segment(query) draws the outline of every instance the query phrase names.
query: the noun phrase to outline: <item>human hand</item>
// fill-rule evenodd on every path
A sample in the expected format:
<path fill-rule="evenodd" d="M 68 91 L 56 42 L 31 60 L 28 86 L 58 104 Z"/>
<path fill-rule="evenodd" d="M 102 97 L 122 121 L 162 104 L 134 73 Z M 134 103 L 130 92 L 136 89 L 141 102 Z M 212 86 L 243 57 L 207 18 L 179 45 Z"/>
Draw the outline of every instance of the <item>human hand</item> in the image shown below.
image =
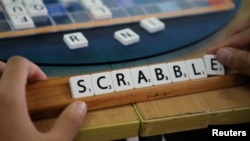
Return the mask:
<path fill-rule="evenodd" d="M 6 141 L 64 141 L 72 141 L 77 133 L 81 127 L 84 117 L 87 111 L 86 104 L 83 102 L 74 102 L 69 105 L 62 113 L 50 131 L 46 133 L 42 133 L 37 130 L 33 124 L 29 116 L 27 107 L 26 98 L 26 84 L 30 81 L 34 81 L 43 80 L 47 78 L 45 74 L 39 69 L 39 67 L 24 58 L 16 56 L 9 59 L 6 64 L 0 61 L 0 116 L 1 114 L 0 123 L 0 134 L 1 140 Z"/>
<path fill-rule="evenodd" d="M 217 44 L 207 50 L 207 53 L 212 54 L 216 54 L 217 59 L 223 64 L 234 70 L 236 70 L 242 73 L 250 75 L 250 51 L 249 53 L 250 45 L 250 16 L 249 16 L 237 24 L 231 27 L 228 31 L 224 40 Z"/>

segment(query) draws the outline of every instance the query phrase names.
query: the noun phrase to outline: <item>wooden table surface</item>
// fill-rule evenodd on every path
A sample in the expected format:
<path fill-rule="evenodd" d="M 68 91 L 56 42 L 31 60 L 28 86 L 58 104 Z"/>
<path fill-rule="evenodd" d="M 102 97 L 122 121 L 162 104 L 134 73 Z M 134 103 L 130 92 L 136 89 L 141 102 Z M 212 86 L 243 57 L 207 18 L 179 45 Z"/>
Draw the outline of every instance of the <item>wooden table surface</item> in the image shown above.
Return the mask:
<path fill-rule="evenodd" d="M 82 128 L 76 138 L 75 141 L 104 140 L 112 140 L 138 136 L 148 136 L 160 134 L 177 132 L 203 128 L 207 127 L 209 125 L 229 124 L 238 123 L 250 122 L 250 86 L 244 85 L 230 88 L 217 90 L 174 97 L 151 101 L 144 102 L 98 110 L 88 112 Z M 250 0 L 242 0 L 241 6 L 239 10 L 230 22 L 224 27 L 214 34 L 203 40 L 188 47 L 171 53 L 170 58 L 168 54 L 157 56 L 157 60 L 163 61 L 167 58 L 168 61 L 181 60 L 200 57 L 206 54 L 206 49 L 223 39 L 226 32 L 229 26 L 234 24 L 238 21 L 250 14 Z M 56 119 L 55 117 L 51 119 L 41 120 L 34 122 L 37 128 L 42 131 L 48 131 Z M 130 64 L 140 64 L 140 61 L 136 61 Z M 144 61 L 155 63 L 149 59 Z"/>

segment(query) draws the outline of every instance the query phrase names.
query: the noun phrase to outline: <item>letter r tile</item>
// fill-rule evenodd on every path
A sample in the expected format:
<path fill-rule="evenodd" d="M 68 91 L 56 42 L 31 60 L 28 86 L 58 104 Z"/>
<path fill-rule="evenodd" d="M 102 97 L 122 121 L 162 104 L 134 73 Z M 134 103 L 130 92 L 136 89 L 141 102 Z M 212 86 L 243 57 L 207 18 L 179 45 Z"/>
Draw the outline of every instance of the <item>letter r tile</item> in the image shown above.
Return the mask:
<path fill-rule="evenodd" d="M 112 77 L 115 90 L 116 91 L 120 91 L 133 89 L 134 88 L 133 81 L 131 76 L 130 71 L 129 69 L 124 69 L 120 70 L 116 70 L 111 72 L 111 75 Z"/>
<path fill-rule="evenodd" d="M 70 49 L 74 49 L 83 48 L 88 46 L 88 41 L 84 35 L 80 32 L 75 32 L 77 33 L 73 33 L 65 34 L 63 37 L 63 39 L 66 44 Z"/>

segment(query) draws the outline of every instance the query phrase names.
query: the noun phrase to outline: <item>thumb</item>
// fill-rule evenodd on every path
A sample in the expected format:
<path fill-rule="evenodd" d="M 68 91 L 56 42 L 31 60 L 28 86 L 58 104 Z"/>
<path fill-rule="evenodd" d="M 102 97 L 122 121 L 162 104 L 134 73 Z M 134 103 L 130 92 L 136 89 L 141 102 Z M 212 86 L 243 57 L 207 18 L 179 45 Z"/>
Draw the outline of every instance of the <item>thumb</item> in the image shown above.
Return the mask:
<path fill-rule="evenodd" d="M 217 59 L 223 64 L 233 69 L 245 74 L 250 75 L 250 53 L 248 51 L 234 48 L 228 47 L 224 48 L 219 49 L 216 55 Z"/>
<path fill-rule="evenodd" d="M 72 141 L 82 126 L 83 120 L 87 112 L 87 107 L 85 103 L 83 102 L 78 101 L 70 104 L 62 113 L 56 122 L 52 129 L 49 133 L 53 139 L 53 140 L 68 141 Z"/>

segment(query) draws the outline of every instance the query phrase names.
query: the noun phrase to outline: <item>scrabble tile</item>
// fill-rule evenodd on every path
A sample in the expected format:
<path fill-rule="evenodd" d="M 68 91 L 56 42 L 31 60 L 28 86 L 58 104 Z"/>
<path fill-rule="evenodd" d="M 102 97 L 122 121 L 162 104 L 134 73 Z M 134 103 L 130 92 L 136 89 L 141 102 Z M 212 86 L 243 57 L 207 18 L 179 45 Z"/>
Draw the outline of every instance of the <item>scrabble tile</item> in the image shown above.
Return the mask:
<path fill-rule="evenodd" d="M 217 60 L 215 55 L 209 54 L 205 55 L 203 57 L 207 72 L 208 75 L 223 75 L 225 74 L 225 70 L 223 65 Z"/>
<path fill-rule="evenodd" d="M 134 32 L 134 31 L 129 28 L 125 28 L 127 29 L 123 29 L 115 32 L 114 34 L 114 38 L 119 41 L 119 42 L 125 46 L 130 45 L 136 43 L 140 41 L 140 36 Z"/>
<path fill-rule="evenodd" d="M 154 17 L 149 18 L 145 19 L 144 19 L 140 21 L 140 26 L 150 33 L 155 33 L 161 31 L 165 29 L 165 24 L 161 21 L 158 19 Z"/>
<path fill-rule="evenodd" d="M 104 6 L 94 6 L 89 9 L 90 14 L 94 17 L 93 18 L 97 20 L 110 19 L 112 18 L 112 13 L 108 7 L 103 5 Z"/>
<path fill-rule="evenodd" d="M 22 0 L 2 0 L 2 3 L 4 6 L 12 4 L 21 4 L 22 2 Z"/>
<path fill-rule="evenodd" d="M 65 34 L 63 37 L 64 42 L 65 42 L 70 49 L 74 49 L 83 48 L 88 46 L 88 41 L 85 37 L 81 32 L 77 32 L 75 33 Z"/>
<path fill-rule="evenodd" d="M 91 96 L 94 96 L 94 90 L 92 84 L 91 78 L 90 75 L 81 75 L 83 76 L 79 76 L 71 77 L 69 80 L 70 87 L 71 89 L 72 97 L 75 98 L 79 98 Z"/>
<path fill-rule="evenodd" d="M 98 95 L 110 93 L 114 92 L 114 88 L 112 80 L 111 73 L 109 72 L 101 72 L 103 73 L 99 73 L 91 74 L 92 81 L 95 93 L 95 95 Z"/>
<path fill-rule="evenodd" d="M 153 84 L 149 68 L 148 66 L 143 66 L 141 67 L 131 68 L 130 70 L 133 81 L 134 87 L 137 88 L 149 87 L 153 85 Z"/>
<path fill-rule="evenodd" d="M 186 61 L 178 61 L 176 62 L 172 62 L 168 63 L 169 70 L 170 72 L 170 77 L 171 75 L 172 82 L 177 82 L 190 80 L 189 79 L 187 68 L 185 62 Z"/>
<path fill-rule="evenodd" d="M 129 69 L 123 69 L 121 70 L 116 70 L 111 72 L 111 74 L 115 90 L 116 91 L 120 91 L 129 90 L 134 88 L 133 81 L 131 76 L 130 71 Z"/>
<path fill-rule="evenodd" d="M 203 59 L 199 58 L 197 59 L 193 59 L 184 61 L 186 62 L 186 64 L 187 68 L 189 76 L 189 77 L 191 80 L 203 78 L 206 78 L 207 76 L 205 65 Z"/>
<path fill-rule="evenodd" d="M 16 30 L 23 29 L 34 28 L 35 26 L 33 21 L 29 15 L 14 15 L 10 16 L 10 19 L 12 24 L 15 30 L 16 28 Z"/>
<path fill-rule="evenodd" d="M 34 3 L 38 4 L 36 3 L 43 3 L 43 0 L 23 0 L 24 5 L 25 4 Z"/>
<path fill-rule="evenodd" d="M 30 3 L 26 4 L 26 7 L 27 11 L 31 17 L 44 16 L 48 15 L 48 11 L 46 7 L 43 3 Z"/>
<path fill-rule="evenodd" d="M 102 1 L 103 0 L 81 0 L 82 5 L 87 9 L 89 9 L 94 6 L 103 6 L 104 5 Z"/>
<path fill-rule="evenodd" d="M 168 65 L 164 63 L 162 64 L 150 65 L 149 68 L 151 73 L 152 81 L 153 79 L 153 84 L 156 85 L 167 84 L 172 82 L 171 80 L 169 71 L 168 66 Z"/>
<path fill-rule="evenodd" d="M 23 6 L 25 5 L 19 4 L 12 4 L 10 5 L 6 5 L 5 8 L 6 12 L 8 16 L 17 15 L 22 15 L 27 14 L 27 11 L 25 7 Z"/>

